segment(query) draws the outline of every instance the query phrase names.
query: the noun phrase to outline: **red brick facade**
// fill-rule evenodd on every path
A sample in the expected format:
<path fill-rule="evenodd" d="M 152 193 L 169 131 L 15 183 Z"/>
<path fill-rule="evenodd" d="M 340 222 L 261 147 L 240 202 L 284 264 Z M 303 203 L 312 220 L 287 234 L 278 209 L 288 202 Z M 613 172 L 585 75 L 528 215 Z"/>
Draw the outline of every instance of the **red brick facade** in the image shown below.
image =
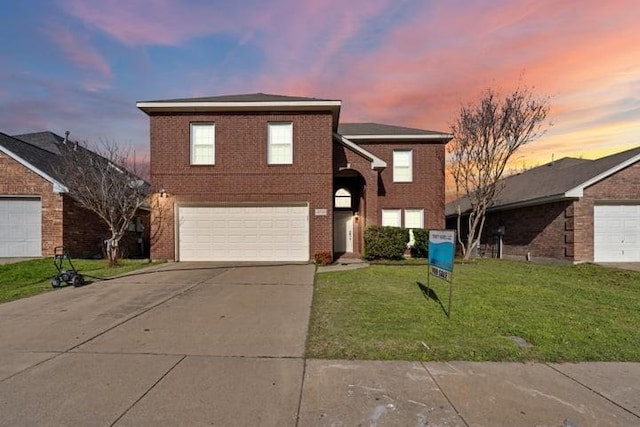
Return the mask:
<path fill-rule="evenodd" d="M 158 259 L 175 259 L 175 225 L 173 219 L 175 204 L 186 203 L 230 203 L 259 202 L 272 203 L 301 202 L 309 204 L 310 260 L 316 252 L 332 251 L 332 215 L 316 216 L 312 214 L 316 208 L 332 211 L 332 114 L 314 113 L 279 114 L 275 113 L 211 114 L 154 114 L 150 116 L 151 139 L 151 179 L 156 192 L 164 188 L 171 197 L 157 201 L 165 207 L 162 219 L 156 210 L 152 219 L 152 239 L 151 257 Z M 293 165 L 267 165 L 267 142 L 268 122 L 293 122 Z M 190 122 L 215 122 L 215 165 L 190 165 Z"/>
<path fill-rule="evenodd" d="M 382 209 L 424 209 L 424 227 L 428 229 L 444 229 L 444 163 L 445 145 L 441 143 L 426 144 L 422 142 L 417 144 L 401 144 L 383 141 L 374 143 L 359 142 L 359 146 L 383 160 L 387 163 L 387 167 L 379 171 L 372 169 L 370 160 L 365 158 L 337 142 L 334 143 L 334 174 L 340 177 L 340 172 L 346 169 L 358 172 L 364 181 L 364 191 L 360 194 L 361 200 L 357 214 L 364 218 L 354 225 L 354 252 L 363 254 L 363 235 L 367 226 L 381 224 Z M 393 150 L 413 150 L 413 182 L 393 183 Z"/>
<path fill-rule="evenodd" d="M 423 142 L 414 144 L 386 143 L 382 142 L 368 143 L 358 143 L 363 148 L 386 161 L 388 166 L 380 172 L 380 179 L 383 188 L 378 189 L 377 225 L 381 220 L 381 210 L 397 208 L 408 209 L 424 209 L 424 229 L 442 229 L 445 225 L 445 193 L 445 145 L 441 142 L 437 142 L 428 144 Z M 393 182 L 393 154 L 394 150 L 411 150 L 413 161 L 412 182 Z"/>
<path fill-rule="evenodd" d="M 358 142 L 360 146 L 386 162 L 388 167 L 382 171 L 372 169 L 372 161 L 333 140 L 333 113 L 319 112 L 268 113 L 264 112 L 244 113 L 207 112 L 197 113 L 150 113 L 151 150 L 151 179 L 159 208 L 152 213 L 151 256 L 157 259 L 176 259 L 176 226 L 174 218 L 178 206 L 186 204 L 208 204 L 257 202 L 268 204 L 273 203 L 300 202 L 309 204 L 310 260 L 319 252 L 333 252 L 333 197 L 336 190 L 334 183 L 339 182 L 351 187 L 355 197 L 358 217 L 354 226 L 354 252 L 362 252 L 362 237 L 365 226 L 380 224 L 381 208 L 422 208 L 425 213 L 425 228 L 440 228 L 444 227 L 444 145 L 441 141 L 431 144 L 422 142 L 404 144 L 379 142 L 373 143 Z M 271 165 L 267 164 L 268 122 L 293 122 L 293 165 Z M 190 125 L 194 122 L 215 122 L 215 165 L 190 165 Z M 413 183 L 393 183 L 393 149 L 413 149 Z M 169 198 L 158 198 L 157 193 L 162 189 L 167 191 Z M 316 209 L 325 210 L 327 215 L 313 215 Z"/>
<path fill-rule="evenodd" d="M 573 202 L 569 201 L 564 201 L 491 213 L 487 216 L 481 241 L 494 255 L 497 250 L 497 230 L 500 226 L 504 227 L 505 233 L 502 238 L 503 248 L 503 256 L 524 259 L 528 254 L 533 257 L 550 258 L 573 261 L 573 235 L 574 231 Z"/>

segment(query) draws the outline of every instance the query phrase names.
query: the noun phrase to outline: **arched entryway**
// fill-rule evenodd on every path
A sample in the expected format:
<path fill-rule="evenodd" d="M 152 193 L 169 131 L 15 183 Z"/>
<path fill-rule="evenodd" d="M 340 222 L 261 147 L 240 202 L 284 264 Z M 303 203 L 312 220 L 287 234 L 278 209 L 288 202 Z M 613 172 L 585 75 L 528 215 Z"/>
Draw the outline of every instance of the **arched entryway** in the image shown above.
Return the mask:
<path fill-rule="evenodd" d="M 335 257 L 346 256 L 359 257 L 363 250 L 363 239 L 364 221 L 366 209 L 365 202 L 365 181 L 360 173 L 352 169 L 343 169 L 334 176 L 333 199 L 333 245 Z"/>

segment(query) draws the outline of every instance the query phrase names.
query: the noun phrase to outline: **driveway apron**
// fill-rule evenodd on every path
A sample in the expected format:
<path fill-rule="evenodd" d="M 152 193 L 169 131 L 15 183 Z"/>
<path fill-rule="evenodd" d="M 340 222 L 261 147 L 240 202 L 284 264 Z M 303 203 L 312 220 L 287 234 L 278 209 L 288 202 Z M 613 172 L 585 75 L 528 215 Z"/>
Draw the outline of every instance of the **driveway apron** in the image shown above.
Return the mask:
<path fill-rule="evenodd" d="M 231 265 L 208 263 L 176 263 L 79 288 L 66 288 L 22 300 L 0 305 L 0 414 L 0 426 L 35 425 L 296 425 L 304 371 L 303 355 L 313 288 L 314 265 Z"/>

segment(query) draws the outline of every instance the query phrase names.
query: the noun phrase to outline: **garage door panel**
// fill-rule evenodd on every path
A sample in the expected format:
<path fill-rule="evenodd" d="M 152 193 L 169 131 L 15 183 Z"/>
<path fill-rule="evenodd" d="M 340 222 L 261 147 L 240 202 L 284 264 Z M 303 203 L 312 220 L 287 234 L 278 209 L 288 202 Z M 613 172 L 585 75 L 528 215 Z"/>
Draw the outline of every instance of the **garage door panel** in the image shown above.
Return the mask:
<path fill-rule="evenodd" d="M 640 205 L 595 205 L 594 210 L 594 260 L 598 262 L 640 262 Z"/>
<path fill-rule="evenodd" d="M 208 206 L 206 207 L 179 207 L 178 213 L 179 217 L 178 243 L 179 259 L 183 261 L 308 261 L 309 255 L 308 206 Z"/>
<path fill-rule="evenodd" d="M 34 257 L 41 256 L 41 243 L 42 227 L 41 223 L 42 207 L 40 198 L 4 198 L 0 197 L 0 257 Z"/>

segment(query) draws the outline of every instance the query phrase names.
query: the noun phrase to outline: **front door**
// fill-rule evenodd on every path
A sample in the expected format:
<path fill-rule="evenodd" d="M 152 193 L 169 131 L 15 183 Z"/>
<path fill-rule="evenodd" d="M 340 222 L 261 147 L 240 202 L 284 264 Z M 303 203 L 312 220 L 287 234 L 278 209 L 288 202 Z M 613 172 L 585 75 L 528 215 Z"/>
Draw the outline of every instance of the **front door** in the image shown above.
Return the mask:
<path fill-rule="evenodd" d="M 336 211 L 334 214 L 334 252 L 338 253 L 353 252 L 353 213 L 349 211 Z"/>

